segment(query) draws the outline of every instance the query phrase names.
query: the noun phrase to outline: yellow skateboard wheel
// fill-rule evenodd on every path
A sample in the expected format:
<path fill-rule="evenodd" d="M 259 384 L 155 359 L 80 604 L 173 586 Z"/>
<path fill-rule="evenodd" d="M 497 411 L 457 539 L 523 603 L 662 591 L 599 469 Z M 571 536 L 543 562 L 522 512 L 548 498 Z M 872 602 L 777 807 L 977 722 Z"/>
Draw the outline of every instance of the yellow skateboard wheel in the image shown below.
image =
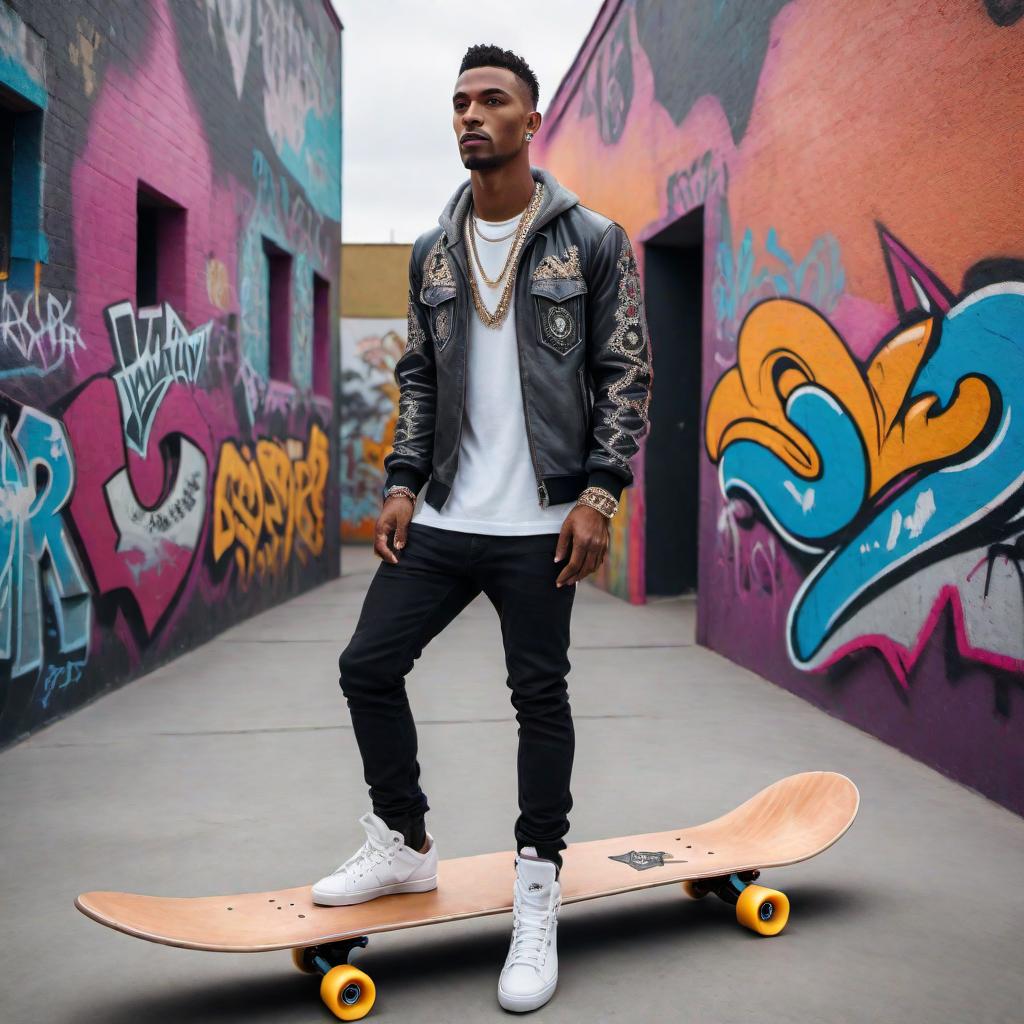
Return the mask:
<path fill-rule="evenodd" d="M 375 1001 L 375 985 L 369 976 L 352 965 L 344 964 L 332 968 L 323 978 L 321 984 L 321 997 L 328 1008 L 340 1019 L 344 1021 L 360 1020 L 369 1013 Z"/>
<path fill-rule="evenodd" d="M 686 880 L 681 883 L 684 893 L 691 899 L 697 900 L 703 898 L 708 894 L 708 890 L 700 886 L 699 883 L 693 880 Z"/>
<path fill-rule="evenodd" d="M 760 935 L 773 936 L 781 932 L 787 923 L 789 915 L 789 902 L 787 897 L 781 892 L 758 885 L 747 885 L 739 895 L 736 907 L 736 915 L 738 923 Z"/>

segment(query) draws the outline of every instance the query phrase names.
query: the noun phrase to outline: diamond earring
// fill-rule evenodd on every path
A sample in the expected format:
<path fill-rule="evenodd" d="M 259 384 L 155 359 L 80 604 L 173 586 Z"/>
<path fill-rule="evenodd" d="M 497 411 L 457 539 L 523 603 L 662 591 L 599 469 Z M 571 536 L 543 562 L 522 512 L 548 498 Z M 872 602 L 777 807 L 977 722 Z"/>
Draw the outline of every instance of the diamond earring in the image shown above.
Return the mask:
<path fill-rule="evenodd" d="M 532 141 L 533 136 L 533 132 L 529 131 L 527 131 L 525 135 L 525 138 L 527 142 Z"/>

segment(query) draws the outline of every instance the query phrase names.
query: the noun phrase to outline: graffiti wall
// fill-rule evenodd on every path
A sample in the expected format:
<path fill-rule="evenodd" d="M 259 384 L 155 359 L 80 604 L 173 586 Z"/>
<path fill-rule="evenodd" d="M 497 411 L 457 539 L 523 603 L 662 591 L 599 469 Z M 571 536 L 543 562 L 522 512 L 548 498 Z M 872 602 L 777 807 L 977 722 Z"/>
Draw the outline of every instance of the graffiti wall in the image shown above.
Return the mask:
<path fill-rule="evenodd" d="M 340 470 L 341 474 L 341 528 L 343 541 L 372 541 L 375 522 L 381 507 L 381 495 L 385 477 L 383 460 L 391 449 L 398 412 L 398 388 L 394 376 L 395 365 L 406 347 L 406 319 L 345 318 L 341 322 Z"/>
<path fill-rule="evenodd" d="M 0 113 L 13 138 L 0 159 L 0 702 L 0 745 L 5 745 L 261 610 L 337 573 L 336 316 L 317 315 L 317 305 L 337 309 L 340 193 L 340 26 L 321 0 L 158 0 L 133 6 L 131 18 L 114 2 L 50 7 L 24 1 L 0 5 Z"/>
<path fill-rule="evenodd" d="M 1022 813 L 1024 808 L 1024 440 L 1015 408 L 1024 362 L 1024 194 L 1006 169 L 1022 165 L 1024 142 L 1014 120 L 1024 101 L 1024 7 L 978 1 L 935 8 L 915 0 L 835 6 L 801 0 L 679 6 L 654 0 L 607 3 L 547 112 L 534 155 L 592 206 L 618 219 L 642 244 L 696 209 L 704 210 L 698 640 Z M 603 583 L 634 602 L 644 600 L 643 452 Z M 656 368 L 658 349 L 680 342 L 666 331 L 652 338 Z"/>

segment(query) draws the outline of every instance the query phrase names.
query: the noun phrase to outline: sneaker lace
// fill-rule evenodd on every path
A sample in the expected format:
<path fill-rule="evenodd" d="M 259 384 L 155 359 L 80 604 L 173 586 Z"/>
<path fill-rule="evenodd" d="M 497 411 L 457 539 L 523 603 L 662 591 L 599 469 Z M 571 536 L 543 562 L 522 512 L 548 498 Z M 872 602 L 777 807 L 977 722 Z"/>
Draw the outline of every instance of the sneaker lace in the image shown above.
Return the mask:
<path fill-rule="evenodd" d="M 523 964 L 532 966 L 539 970 L 543 967 L 546 957 L 548 936 L 561 902 L 560 898 L 556 898 L 551 904 L 544 906 L 517 900 L 513 910 L 513 933 L 509 953 L 508 966 Z"/>
<path fill-rule="evenodd" d="M 344 872 L 351 874 L 355 877 L 361 877 L 378 865 L 392 862 L 395 854 L 395 845 L 384 843 L 369 835 L 362 847 L 335 870 L 335 874 Z"/>

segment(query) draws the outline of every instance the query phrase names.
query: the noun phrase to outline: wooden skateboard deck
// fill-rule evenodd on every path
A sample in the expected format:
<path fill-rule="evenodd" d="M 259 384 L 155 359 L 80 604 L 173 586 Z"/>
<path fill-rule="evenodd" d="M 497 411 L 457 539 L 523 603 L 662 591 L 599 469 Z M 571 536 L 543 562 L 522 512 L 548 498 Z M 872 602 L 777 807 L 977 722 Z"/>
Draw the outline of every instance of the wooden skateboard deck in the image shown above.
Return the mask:
<path fill-rule="evenodd" d="M 438 889 L 429 893 L 392 895 L 349 907 L 314 906 L 310 886 L 225 896 L 170 898 L 115 892 L 85 892 L 74 901 L 79 910 L 101 924 L 148 941 L 194 949 L 228 952 L 255 952 L 290 948 L 308 952 L 295 958 L 300 967 L 325 973 L 324 984 L 337 972 L 342 983 L 333 1006 L 325 991 L 324 1000 L 341 1019 L 360 1019 L 370 1008 L 352 999 L 353 983 L 346 980 L 359 974 L 365 997 L 368 978 L 350 965 L 331 967 L 331 957 L 317 957 L 317 949 L 348 952 L 370 934 L 511 911 L 514 874 L 514 853 L 504 852 L 439 861 Z M 564 852 L 561 876 L 563 904 L 678 882 L 695 898 L 712 891 L 736 905 L 740 922 L 763 934 L 777 934 L 789 915 L 784 895 L 750 883 L 760 870 L 796 863 L 813 857 L 835 843 L 851 825 L 859 808 L 859 790 L 846 776 L 829 772 L 807 772 L 783 778 L 717 819 L 697 827 L 573 844 Z"/>

